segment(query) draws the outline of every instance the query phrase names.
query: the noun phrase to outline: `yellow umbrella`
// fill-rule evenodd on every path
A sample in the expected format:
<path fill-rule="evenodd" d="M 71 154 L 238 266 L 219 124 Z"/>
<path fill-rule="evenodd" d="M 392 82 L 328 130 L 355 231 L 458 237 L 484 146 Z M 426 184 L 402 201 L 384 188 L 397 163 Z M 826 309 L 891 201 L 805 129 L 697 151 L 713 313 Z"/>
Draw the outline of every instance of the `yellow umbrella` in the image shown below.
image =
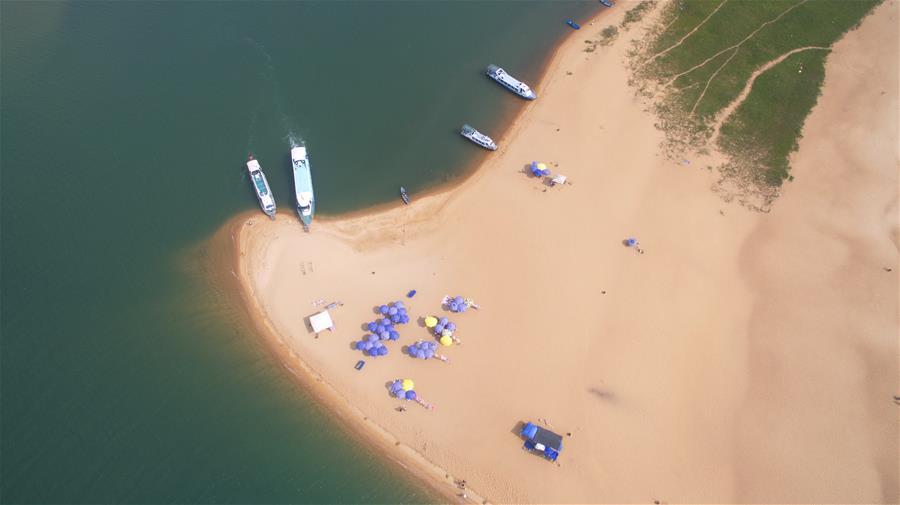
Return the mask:
<path fill-rule="evenodd" d="M 442 337 L 451 337 L 453 333 L 452 331 L 447 329 L 443 329 L 441 333 Z"/>
<path fill-rule="evenodd" d="M 538 169 L 543 170 L 547 168 L 545 163 L 540 163 L 537 165 Z"/>
<path fill-rule="evenodd" d="M 444 346 L 451 346 L 453 342 L 451 337 L 449 336 L 442 336 L 440 339 L 440 343 Z"/>
<path fill-rule="evenodd" d="M 433 328 L 437 325 L 438 321 L 439 320 L 435 317 L 433 316 L 429 316 L 425 318 L 425 324 L 427 328 Z"/>
<path fill-rule="evenodd" d="M 410 379 L 407 378 L 402 380 L 402 388 L 404 391 L 408 391 L 413 389 L 414 387 L 414 382 Z"/>

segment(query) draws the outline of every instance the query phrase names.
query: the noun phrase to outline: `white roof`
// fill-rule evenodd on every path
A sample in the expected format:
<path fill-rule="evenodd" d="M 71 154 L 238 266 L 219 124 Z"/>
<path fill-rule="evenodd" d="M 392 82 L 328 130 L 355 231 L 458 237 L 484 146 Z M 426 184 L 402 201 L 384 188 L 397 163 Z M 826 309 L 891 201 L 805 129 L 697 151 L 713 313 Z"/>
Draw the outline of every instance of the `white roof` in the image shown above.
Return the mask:
<path fill-rule="evenodd" d="M 333 328 L 334 324 L 328 311 L 326 310 L 313 315 L 308 318 L 314 332 L 318 333 L 324 330 Z"/>
<path fill-rule="evenodd" d="M 258 170 L 260 169 L 260 165 L 258 161 L 254 159 L 253 160 L 249 160 L 247 163 L 247 169 L 251 171 Z"/>
<path fill-rule="evenodd" d="M 307 152 L 305 147 L 299 146 L 291 148 L 291 156 L 292 160 L 307 159 Z"/>
<path fill-rule="evenodd" d="M 567 181 L 567 177 L 563 175 L 558 175 L 552 179 L 552 182 L 559 184 L 563 184 Z"/>

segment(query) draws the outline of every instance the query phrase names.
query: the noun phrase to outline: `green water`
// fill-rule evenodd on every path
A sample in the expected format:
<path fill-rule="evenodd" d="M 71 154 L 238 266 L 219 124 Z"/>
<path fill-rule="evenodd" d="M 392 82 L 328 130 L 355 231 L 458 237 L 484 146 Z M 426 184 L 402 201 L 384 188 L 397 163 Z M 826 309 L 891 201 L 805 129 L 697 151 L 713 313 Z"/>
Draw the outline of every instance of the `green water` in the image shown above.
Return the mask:
<path fill-rule="evenodd" d="M 292 213 L 292 185 L 287 153 L 290 139 L 304 139 L 310 151 L 319 211 L 333 214 L 395 199 L 399 184 L 415 192 L 454 177 L 484 153 L 455 134 L 465 121 L 496 137 L 522 102 L 480 74 L 487 63 L 497 63 L 533 82 L 550 50 L 566 34 L 565 17 L 583 18 L 597 8 L 593 2 L 14 2 L 0 2 L 0 340 L 0 495 L 2 502 L 274 503 L 426 502 L 434 498 L 367 447 L 360 446 L 317 406 L 252 334 L 234 299 L 224 291 L 204 241 L 231 216 L 257 205 L 242 162 L 253 151 L 266 171 L 282 213 Z"/>

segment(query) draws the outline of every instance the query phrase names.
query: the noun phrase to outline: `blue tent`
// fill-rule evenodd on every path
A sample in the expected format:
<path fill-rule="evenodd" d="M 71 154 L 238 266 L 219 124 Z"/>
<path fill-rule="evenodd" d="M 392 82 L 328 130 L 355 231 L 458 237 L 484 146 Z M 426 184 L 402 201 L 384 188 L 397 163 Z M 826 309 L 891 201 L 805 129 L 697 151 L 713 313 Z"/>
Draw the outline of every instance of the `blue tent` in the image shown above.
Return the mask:
<path fill-rule="evenodd" d="M 540 427 L 528 421 L 523 427 L 520 434 L 525 440 L 524 448 L 530 451 L 540 451 L 544 457 L 551 461 L 556 461 L 562 449 L 562 436 L 551 431 Z"/>

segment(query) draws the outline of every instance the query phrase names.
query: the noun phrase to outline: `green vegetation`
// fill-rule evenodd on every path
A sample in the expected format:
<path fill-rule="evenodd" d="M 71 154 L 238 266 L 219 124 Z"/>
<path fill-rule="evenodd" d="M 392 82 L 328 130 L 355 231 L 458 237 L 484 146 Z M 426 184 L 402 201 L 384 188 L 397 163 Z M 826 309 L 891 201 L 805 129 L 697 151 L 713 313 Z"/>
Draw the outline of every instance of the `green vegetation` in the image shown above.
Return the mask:
<path fill-rule="evenodd" d="M 641 20 L 644 14 L 653 8 L 656 4 L 656 0 L 642 0 L 634 7 L 626 12 L 622 22 L 620 25 L 622 29 L 626 29 L 630 25 Z"/>
<path fill-rule="evenodd" d="M 761 191 L 776 189 L 789 175 L 788 157 L 795 148 L 805 119 L 815 104 L 823 80 L 825 59 L 832 44 L 861 21 L 880 0 L 673 0 L 664 7 L 657 25 L 638 49 L 632 62 L 634 84 L 655 103 L 661 126 L 666 132 L 670 153 L 691 150 L 703 152 L 713 140 L 732 162 L 724 174 L 740 174 L 742 185 L 757 185 Z"/>

